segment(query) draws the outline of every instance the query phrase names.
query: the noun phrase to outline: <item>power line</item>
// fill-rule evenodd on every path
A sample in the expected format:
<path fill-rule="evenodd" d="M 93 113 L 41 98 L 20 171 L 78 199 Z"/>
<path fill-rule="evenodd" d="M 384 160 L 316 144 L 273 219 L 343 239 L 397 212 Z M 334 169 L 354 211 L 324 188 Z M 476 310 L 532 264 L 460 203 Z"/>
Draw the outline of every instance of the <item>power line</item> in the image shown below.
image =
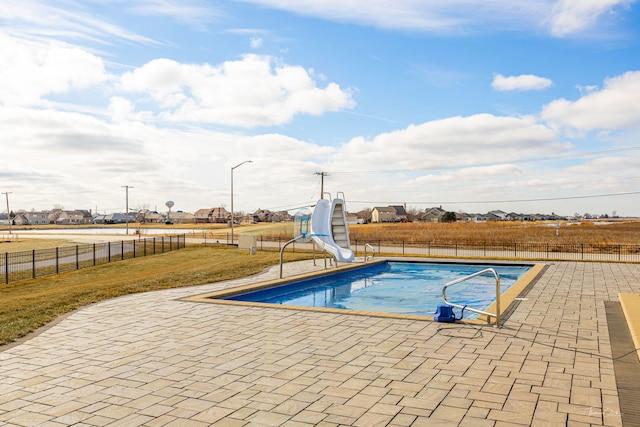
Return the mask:
<path fill-rule="evenodd" d="M 609 197 L 635 195 L 640 194 L 639 190 L 634 192 L 612 193 L 604 194 L 560 197 L 546 198 L 524 199 L 501 200 L 463 201 L 408 201 L 404 203 L 417 204 L 474 204 L 497 203 L 512 203 L 527 202 L 550 201 L 584 199 L 594 198 Z M 372 204 L 378 203 L 385 204 L 390 204 L 399 203 L 396 201 L 359 201 L 355 200 L 349 202 L 353 203 Z"/>

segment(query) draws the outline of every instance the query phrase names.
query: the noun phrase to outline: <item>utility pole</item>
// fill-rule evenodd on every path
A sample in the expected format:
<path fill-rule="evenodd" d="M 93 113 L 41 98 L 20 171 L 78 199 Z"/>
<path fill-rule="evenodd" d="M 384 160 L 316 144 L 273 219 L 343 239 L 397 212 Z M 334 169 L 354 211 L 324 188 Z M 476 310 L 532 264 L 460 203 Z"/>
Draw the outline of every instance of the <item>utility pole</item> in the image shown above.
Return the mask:
<path fill-rule="evenodd" d="M 1 194 L 5 194 L 6 198 L 7 213 L 8 225 L 9 234 L 11 235 L 11 220 L 10 215 L 9 200 L 8 195 L 13 193 L 11 192 L 5 192 Z"/>
<path fill-rule="evenodd" d="M 126 185 L 121 187 L 124 188 L 125 188 L 126 198 L 126 211 L 125 215 L 126 229 L 126 235 L 128 235 L 128 220 L 129 204 L 128 199 L 129 189 L 134 187 Z"/>
<path fill-rule="evenodd" d="M 321 199 L 324 198 L 324 177 L 330 175 L 326 172 L 316 172 L 313 174 L 318 175 L 322 176 L 321 177 Z"/>

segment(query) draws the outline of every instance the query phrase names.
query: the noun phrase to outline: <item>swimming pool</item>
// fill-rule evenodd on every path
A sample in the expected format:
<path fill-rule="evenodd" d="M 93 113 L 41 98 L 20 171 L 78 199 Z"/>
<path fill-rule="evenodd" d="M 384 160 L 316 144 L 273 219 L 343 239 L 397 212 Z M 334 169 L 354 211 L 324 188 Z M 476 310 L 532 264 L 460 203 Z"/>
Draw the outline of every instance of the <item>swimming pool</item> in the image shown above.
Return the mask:
<path fill-rule="evenodd" d="M 487 268 L 494 268 L 500 276 L 502 293 L 507 290 L 531 269 L 531 265 L 485 264 L 476 264 L 387 261 L 342 272 L 338 272 L 275 286 L 225 296 L 221 297 L 226 300 L 290 306 L 346 310 L 364 312 L 377 312 L 406 315 L 432 316 L 438 305 L 444 304 L 442 297 L 442 287 L 450 281 L 467 276 Z M 490 306 L 495 299 L 495 279 L 493 275 L 479 276 L 451 287 L 447 292 L 447 298 L 451 302 L 483 310 Z M 464 318 L 473 318 L 478 317 L 473 313 L 466 310 Z"/>

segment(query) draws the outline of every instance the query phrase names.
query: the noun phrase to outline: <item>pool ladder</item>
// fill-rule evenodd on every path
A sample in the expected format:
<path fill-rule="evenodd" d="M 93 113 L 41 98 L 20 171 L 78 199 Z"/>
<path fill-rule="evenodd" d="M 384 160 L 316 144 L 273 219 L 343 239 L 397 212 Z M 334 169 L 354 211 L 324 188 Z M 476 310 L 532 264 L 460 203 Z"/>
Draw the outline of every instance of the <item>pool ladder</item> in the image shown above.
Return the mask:
<path fill-rule="evenodd" d="M 371 250 L 372 254 L 370 258 L 373 258 L 375 255 L 375 248 L 371 245 L 367 243 L 366 245 L 365 243 L 364 258 L 364 262 L 366 262 L 370 259 L 367 256 L 367 248 L 369 248 Z"/>
<path fill-rule="evenodd" d="M 491 317 L 495 318 L 495 326 L 500 327 L 501 318 L 500 317 L 501 312 L 500 307 L 500 275 L 492 268 L 488 268 L 483 270 L 461 278 L 452 281 L 445 284 L 442 290 L 442 295 L 445 303 L 451 306 L 487 316 L 487 323 L 490 323 L 490 319 Z M 455 304 L 448 301 L 446 297 L 446 289 L 451 286 L 468 280 L 487 273 L 492 273 L 496 280 L 496 313 L 492 313 L 472 308 L 458 304 Z"/>

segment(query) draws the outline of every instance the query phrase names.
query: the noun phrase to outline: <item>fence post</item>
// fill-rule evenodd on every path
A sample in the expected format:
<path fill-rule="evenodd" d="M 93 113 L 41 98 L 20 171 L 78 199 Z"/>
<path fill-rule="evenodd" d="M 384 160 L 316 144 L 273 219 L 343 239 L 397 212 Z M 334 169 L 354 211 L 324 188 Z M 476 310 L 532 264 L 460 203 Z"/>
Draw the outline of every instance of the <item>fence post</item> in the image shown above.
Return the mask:
<path fill-rule="evenodd" d="M 59 252 L 58 247 L 54 248 L 56 249 L 55 254 L 56 252 L 56 274 L 60 273 L 59 272 Z"/>
<path fill-rule="evenodd" d="M 93 266 L 97 265 L 96 264 L 96 245 L 97 244 L 93 243 Z"/>
<path fill-rule="evenodd" d="M 581 259 L 584 260 L 584 244 L 581 244 Z"/>
<path fill-rule="evenodd" d="M 405 253 L 405 242 L 403 239 L 402 244 L 402 254 L 404 257 Z"/>
<path fill-rule="evenodd" d="M 144 239 L 143 240 L 143 256 L 147 257 L 145 256 L 147 255 L 146 253 L 146 246 L 147 238 L 146 238 Z"/>
<path fill-rule="evenodd" d="M 622 260 L 621 259 L 621 246 L 619 243 L 618 248 L 618 261 Z"/>
<path fill-rule="evenodd" d="M 108 261 L 110 264 L 111 260 L 111 242 L 107 242 L 108 248 Z"/>
<path fill-rule="evenodd" d="M 172 251 L 172 236 L 169 236 L 169 251 Z"/>
<path fill-rule="evenodd" d="M 35 278 L 36 276 L 36 270 L 35 251 L 36 253 L 35 249 L 33 250 L 32 251 L 32 278 Z"/>
<path fill-rule="evenodd" d="M 80 246 L 76 245 L 76 270 L 80 269 L 79 268 L 79 247 Z"/>
<path fill-rule="evenodd" d="M 518 243 L 514 242 L 514 258 L 515 258 L 519 257 L 517 255 L 517 244 Z"/>
<path fill-rule="evenodd" d="M 9 282 L 9 269 L 8 256 L 8 252 L 5 252 L 5 261 L 4 265 L 5 269 L 5 283 L 8 284 Z"/>
<path fill-rule="evenodd" d="M 164 236 L 162 236 L 161 239 L 161 253 L 164 253 Z"/>
<path fill-rule="evenodd" d="M 133 258 L 136 258 L 136 240 L 131 241 L 133 242 Z"/>

